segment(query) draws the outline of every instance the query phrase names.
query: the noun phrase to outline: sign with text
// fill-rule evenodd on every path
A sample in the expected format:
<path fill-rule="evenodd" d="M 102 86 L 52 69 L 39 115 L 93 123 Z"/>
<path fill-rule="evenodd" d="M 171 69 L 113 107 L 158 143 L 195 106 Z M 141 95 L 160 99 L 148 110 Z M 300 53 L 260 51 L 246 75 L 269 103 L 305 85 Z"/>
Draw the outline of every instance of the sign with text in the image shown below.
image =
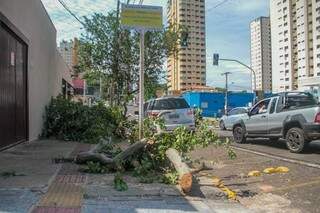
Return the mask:
<path fill-rule="evenodd" d="M 142 30 L 161 30 L 163 27 L 163 11 L 162 7 L 154 6 L 137 5 L 127 4 L 122 4 L 121 9 L 121 14 L 120 21 L 121 19 L 121 24 L 124 28 Z"/>

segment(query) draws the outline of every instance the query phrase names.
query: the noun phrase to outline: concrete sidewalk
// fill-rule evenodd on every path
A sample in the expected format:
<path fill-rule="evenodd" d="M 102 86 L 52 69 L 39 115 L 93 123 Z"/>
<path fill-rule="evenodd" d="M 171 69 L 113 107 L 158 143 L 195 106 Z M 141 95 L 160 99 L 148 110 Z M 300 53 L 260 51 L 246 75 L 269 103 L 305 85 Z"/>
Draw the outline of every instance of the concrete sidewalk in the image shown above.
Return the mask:
<path fill-rule="evenodd" d="M 27 212 L 32 206 L 36 204 L 42 195 L 46 192 L 49 185 L 51 183 L 57 172 L 61 167 L 61 165 L 53 164 L 51 159 L 58 156 L 67 156 L 74 150 L 77 145 L 76 143 L 71 143 L 45 140 L 29 143 L 24 143 L 5 151 L 0 152 L 0 212 Z"/>
<path fill-rule="evenodd" d="M 129 187 L 128 191 L 122 192 L 116 191 L 113 187 L 113 180 L 114 174 L 92 175 L 94 174 L 83 174 L 78 171 L 78 165 L 70 163 L 58 164 L 53 164 L 52 159 L 58 157 L 68 157 L 73 156 L 80 151 L 89 149 L 90 145 L 68 142 L 62 142 L 51 140 L 45 140 L 22 144 L 6 151 L 0 153 L 0 197 L 0 212 L 14 212 L 18 213 L 27 212 L 37 213 L 66 212 L 74 213 L 85 212 L 85 213 L 98 212 L 104 213 L 109 212 L 123 213 L 152 212 L 170 212 L 174 213 L 187 212 L 236 212 L 247 212 L 249 211 L 237 203 L 233 203 L 226 200 L 217 200 L 209 199 L 211 193 L 217 192 L 214 188 L 205 186 L 200 191 L 198 195 L 187 197 L 181 195 L 178 189 L 173 186 L 155 183 L 151 184 L 140 184 L 138 180 L 129 174 L 125 174 L 124 178 Z"/>

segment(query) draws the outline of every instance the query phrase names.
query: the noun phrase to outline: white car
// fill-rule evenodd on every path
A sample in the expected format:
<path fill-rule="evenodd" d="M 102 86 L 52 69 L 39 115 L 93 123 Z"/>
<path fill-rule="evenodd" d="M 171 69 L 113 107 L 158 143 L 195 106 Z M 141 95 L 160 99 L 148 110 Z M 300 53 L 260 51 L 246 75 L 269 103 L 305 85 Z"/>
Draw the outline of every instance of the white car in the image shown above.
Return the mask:
<path fill-rule="evenodd" d="M 227 115 L 222 116 L 220 120 L 219 126 L 221 130 L 230 130 L 232 129 L 234 124 L 240 119 L 242 119 L 246 117 L 248 117 L 248 108 L 244 107 L 240 107 L 230 110 L 227 114 Z"/>
<path fill-rule="evenodd" d="M 167 131 L 172 131 L 178 127 L 183 126 L 191 130 L 195 130 L 195 124 L 194 109 L 190 107 L 184 98 L 180 97 L 163 97 L 165 98 L 160 98 L 152 100 L 147 102 L 145 106 L 145 112 L 147 116 L 154 116 L 163 118 L 165 123 L 165 127 Z"/>

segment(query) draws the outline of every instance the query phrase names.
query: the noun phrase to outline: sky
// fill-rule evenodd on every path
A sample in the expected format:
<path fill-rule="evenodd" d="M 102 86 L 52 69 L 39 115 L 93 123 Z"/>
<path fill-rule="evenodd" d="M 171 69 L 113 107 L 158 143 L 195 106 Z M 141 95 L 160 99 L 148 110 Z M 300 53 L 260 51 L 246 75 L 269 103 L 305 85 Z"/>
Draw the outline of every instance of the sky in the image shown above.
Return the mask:
<path fill-rule="evenodd" d="M 250 65 L 250 30 L 249 25 L 251 21 L 260 16 L 269 16 L 269 0 L 206 0 L 206 31 L 207 53 L 207 85 L 215 87 L 225 87 L 225 77 L 220 74 L 227 71 L 232 73 L 229 78 L 229 86 L 231 90 L 251 90 L 251 76 L 250 71 L 238 64 L 231 62 L 220 62 L 219 66 L 212 66 L 212 59 L 213 53 L 220 53 L 220 58 L 235 59 Z M 42 0 L 57 30 L 57 38 L 58 42 L 63 39 L 68 40 L 74 37 L 79 37 L 82 31 L 80 23 L 67 12 L 57 0 Z M 116 0 L 63 0 L 71 11 L 75 13 L 78 17 L 89 16 L 95 12 L 107 13 L 109 11 L 116 8 Z M 167 0 L 144 0 L 144 4 L 149 5 L 154 5 L 166 7 Z"/>

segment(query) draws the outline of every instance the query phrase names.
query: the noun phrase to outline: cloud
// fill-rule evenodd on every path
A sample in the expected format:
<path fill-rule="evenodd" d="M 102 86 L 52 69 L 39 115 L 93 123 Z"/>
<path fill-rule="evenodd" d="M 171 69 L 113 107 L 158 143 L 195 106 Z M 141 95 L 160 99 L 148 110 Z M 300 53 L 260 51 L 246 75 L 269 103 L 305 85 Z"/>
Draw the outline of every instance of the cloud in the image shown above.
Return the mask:
<path fill-rule="evenodd" d="M 56 0 L 42 0 L 42 1 L 50 16 L 57 30 L 57 41 L 65 40 L 69 40 L 74 37 L 78 37 L 82 32 L 82 26 L 63 6 Z M 84 16 L 89 16 L 95 13 L 106 13 L 111 10 L 115 8 L 115 0 L 67 0 L 69 1 L 64 0 L 65 5 L 80 19 Z"/>
<path fill-rule="evenodd" d="M 245 1 L 241 0 L 237 0 L 239 1 L 235 1 L 234 6 L 234 10 L 239 12 L 242 13 L 254 12 L 258 11 L 262 11 L 266 9 L 268 9 L 269 5 L 269 0 L 247 0 Z"/>

